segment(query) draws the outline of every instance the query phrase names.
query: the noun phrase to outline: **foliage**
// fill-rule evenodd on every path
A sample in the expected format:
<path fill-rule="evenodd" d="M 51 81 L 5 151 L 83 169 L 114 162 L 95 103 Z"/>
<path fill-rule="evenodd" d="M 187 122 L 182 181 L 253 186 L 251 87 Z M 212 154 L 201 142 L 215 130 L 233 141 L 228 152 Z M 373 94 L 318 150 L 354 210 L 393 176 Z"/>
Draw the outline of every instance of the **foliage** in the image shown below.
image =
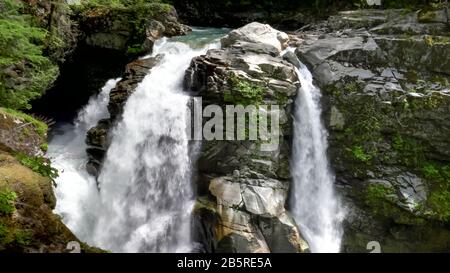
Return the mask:
<path fill-rule="evenodd" d="M 369 164 L 373 157 L 373 156 L 369 154 L 364 151 L 363 147 L 359 146 L 354 146 L 351 150 L 353 157 L 357 160 L 362 162 L 366 164 Z"/>
<path fill-rule="evenodd" d="M 18 245 L 25 246 L 29 245 L 31 243 L 32 239 L 32 235 L 29 231 L 23 230 L 17 230 L 14 235 L 15 239 L 15 241 Z"/>
<path fill-rule="evenodd" d="M 5 189 L 4 189 L 0 191 L 0 214 L 8 215 L 9 214 L 13 213 L 15 210 L 14 201 L 15 201 L 17 197 L 16 192 Z"/>
<path fill-rule="evenodd" d="M 263 94 L 267 91 L 262 87 L 256 84 L 238 78 L 234 76 L 229 78 L 229 83 L 231 87 L 229 91 L 224 93 L 224 102 L 234 103 L 236 105 L 241 105 L 245 106 L 250 105 L 258 105 L 262 102 L 263 98 Z"/>
<path fill-rule="evenodd" d="M 44 143 L 40 145 L 40 149 L 44 152 L 47 152 L 48 150 L 48 143 Z"/>
<path fill-rule="evenodd" d="M 51 164 L 50 160 L 44 157 L 40 156 L 28 156 L 24 154 L 18 153 L 17 157 L 21 163 L 21 164 L 42 175 L 49 178 L 55 183 L 55 180 L 58 176 L 58 170 L 52 167 Z"/>
<path fill-rule="evenodd" d="M 0 113 L 5 113 L 22 120 L 25 122 L 30 123 L 34 126 L 35 131 L 41 136 L 45 136 L 48 130 L 48 127 L 46 123 L 39 120 L 31 116 L 21 112 L 11 109 L 5 108 L 1 108 L 0 106 Z"/>
<path fill-rule="evenodd" d="M 0 106 L 16 109 L 27 109 L 31 107 L 29 101 L 40 97 L 45 91 L 54 81 L 58 75 L 59 71 L 58 67 L 47 57 L 43 54 L 47 35 L 47 31 L 37 25 L 32 16 L 21 13 L 23 7 L 21 2 L 10 0 L 2 0 L 0 4 L 4 10 L 0 13 Z"/>
<path fill-rule="evenodd" d="M 442 167 L 432 163 L 428 163 L 423 166 L 422 171 L 424 176 L 432 182 L 432 187 L 431 192 L 428 198 L 428 204 L 432 209 L 438 219 L 442 221 L 448 221 L 450 218 L 450 165 Z"/>

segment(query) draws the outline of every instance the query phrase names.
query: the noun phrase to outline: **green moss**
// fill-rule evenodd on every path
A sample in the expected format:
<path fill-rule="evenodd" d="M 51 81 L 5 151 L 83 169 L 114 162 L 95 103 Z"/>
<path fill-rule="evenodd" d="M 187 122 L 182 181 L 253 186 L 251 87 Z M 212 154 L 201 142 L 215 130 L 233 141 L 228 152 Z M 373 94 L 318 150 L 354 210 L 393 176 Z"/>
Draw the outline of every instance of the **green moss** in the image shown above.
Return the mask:
<path fill-rule="evenodd" d="M 47 124 L 33 117 L 22 112 L 11 109 L 5 108 L 1 108 L 0 106 L 0 113 L 7 114 L 15 118 L 21 119 L 22 120 L 27 123 L 29 123 L 33 125 L 36 132 L 41 136 L 45 136 L 48 130 L 48 128 Z"/>
<path fill-rule="evenodd" d="M 422 225 L 426 223 L 425 219 L 417 216 L 397 206 L 395 202 L 396 198 L 395 190 L 391 187 L 381 184 L 372 184 L 367 187 L 364 192 L 365 204 L 372 208 L 373 212 L 380 217 L 384 218 L 391 219 L 398 224 L 417 225 Z"/>
<path fill-rule="evenodd" d="M 424 176 L 431 182 L 431 187 L 427 202 L 428 206 L 431 208 L 434 215 L 438 220 L 443 221 L 448 221 L 450 218 L 450 165 L 444 166 L 443 167 L 436 164 L 430 163 L 426 163 L 422 168 L 422 172 Z"/>
<path fill-rule="evenodd" d="M 369 154 L 364 151 L 363 147 L 359 146 L 354 146 L 351 150 L 351 152 L 355 160 L 362 162 L 368 165 L 373 158 L 373 156 Z"/>
<path fill-rule="evenodd" d="M 126 54 L 130 56 L 136 56 L 142 54 L 144 52 L 144 48 L 143 48 L 142 44 L 134 44 L 136 45 L 129 46 Z"/>
<path fill-rule="evenodd" d="M 19 245 L 20 246 L 28 246 L 32 241 L 33 237 L 31 232 L 26 230 L 16 230 L 16 231 L 14 234 L 15 239 L 15 243 Z"/>
<path fill-rule="evenodd" d="M 48 148 L 48 143 L 44 143 L 40 145 L 40 148 L 43 152 L 47 152 Z"/>
<path fill-rule="evenodd" d="M 366 190 L 366 194 L 367 200 L 369 203 L 373 203 L 373 201 L 377 201 L 380 199 L 388 200 L 392 200 L 392 197 L 395 193 L 394 189 L 385 185 L 381 184 L 375 184 L 373 185 L 369 185 Z"/>
<path fill-rule="evenodd" d="M 226 103 L 232 103 L 235 105 L 244 105 L 242 106 L 253 105 L 258 106 L 263 100 L 263 95 L 266 91 L 266 89 L 256 84 L 238 78 L 234 76 L 231 76 L 228 81 L 231 87 L 230 90 L 223 93 L 223 98 Z"/>
<path fill-rule="evenodd" d="M 56 181 L 55 180 L 58 176 L 58 170 L 52 167 L 50 161 L 50 160 L 40 156 L 32 157 L 20 153 L 16 155 L 21 164 L 42 175 L 42 176 L 50 178 L 54 183 Z"/>
<path fill-rule="evenodd" d="M 0 214 L 7 215 L 11 214 L 15 211 L 15 207 L 14 203 L 17 197 L 17 195 L 14 191 L 6 190 L 8 189 L 4 189 L 0 191 Z"/>

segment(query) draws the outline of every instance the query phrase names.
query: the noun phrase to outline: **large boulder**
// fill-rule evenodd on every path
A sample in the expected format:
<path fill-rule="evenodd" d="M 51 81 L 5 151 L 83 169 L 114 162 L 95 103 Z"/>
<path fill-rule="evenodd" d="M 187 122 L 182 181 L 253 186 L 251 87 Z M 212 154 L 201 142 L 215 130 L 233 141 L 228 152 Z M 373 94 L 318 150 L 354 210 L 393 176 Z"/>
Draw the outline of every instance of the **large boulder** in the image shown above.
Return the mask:
<path fill-rule="evenodd" d="M 224 107 L 228 105 L 278 105 L 280 109 L 281 136 L 276 136 L 280 143 L 272 150 L 263 150 L 261 141 L 252 141 L 248 139 L 236 141 L 204 141 L 200 153 L 198 161 L 199 178 L 197 182 L 199 194 L 194 212 L 196 224 L 199 228 L 196 237 L 203 247 L 203 251 L 212 252 L 306 252 L 309 246 L 301 237 L 294 220 L 285 208 L 287 201 L 290 184 L 289 165 L 289 139 L 292 135 L 291 107 L 299 86 L 298 78 L 294 66 L 279 55 L 287 42 L 287 35 L 263 24 L 253 23 L 233 31 L 223 39 L 221 49 L 209 50 L 206 55 L 194 58 L 186 73 L 185 87 L 201 95 L 204 106 L 214 104 Z"/>
<path fill-rule="evenodd" d="M 274 47 L 280 52 L 287 47 L 287 43 L 289 39 L 288 35 L 286 33 L 275 30 L 270 25 L 253 22 L 241 28 L 231 31 L 228 35 L 221 39 L 222 47 L 228 47 L 232 45 L 238 41 L 258 44 L 262 44 Z"/>

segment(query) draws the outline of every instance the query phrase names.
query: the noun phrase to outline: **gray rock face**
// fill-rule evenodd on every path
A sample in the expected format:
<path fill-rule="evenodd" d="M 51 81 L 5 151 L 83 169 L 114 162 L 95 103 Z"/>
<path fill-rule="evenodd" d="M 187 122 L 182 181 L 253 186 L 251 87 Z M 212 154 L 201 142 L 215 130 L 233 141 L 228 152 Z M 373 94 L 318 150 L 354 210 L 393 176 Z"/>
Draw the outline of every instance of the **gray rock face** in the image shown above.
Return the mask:
<path fill-rule="evenodd" d="M 294 66 L 279 55 L 286 46 L 288 36 L 268 26 L 257 23 L 253 23 L 234 31 L 222 40 L 222 49 L 210 50 L 206 55 L 194 58 L 186 74 L 186 87 L 202 96 L 204 104 L 233 105 L 237 104 L 270 105 L 280 105 L 280 118 L 281 134 L 278 147 L 271 151 L 262 151 L 261 142 L 248 140 L 236 141 L 204 141 L 198 162 L 200 195 L 194 212 L 198 229 L 197 240 L 201 242 L 206 252 L 305 252 L 308 248 L 307 243 L 301 237 L 294 221 L 285 208 L 290 185 L 289 178 L 289 139 L 292 134 L 291 107 L 299 85 Z M 256 93 L 248 96 L 248 92 Z"/>
<path fill-rule="evenodd" d="M 449 78 L 450 72 L 450 40 L 447 22 L 443 20 L 442 11 L 433 11 L 427 20 L 422 12 L 406 13 L 400 10 L 343 12 L 329 19 L 327 27 L 299 34 L 300 42 L 295 54 L 310 68 L 317 84 L 321 87 L 323 94 L 324 119 L 329 131 L 329 154 L 332 166 L 336 173 L 337 184 L 348 209 L 343 246 L 345 252 L 366 252 L 366 244 L 370 241 L 379 241 L 384 252 L 449 251 L 450 232 L 444 227 L 448 221 L 448 188 L 445 183 L 449 178 L 445 173 L 450 166 L 449 114 L 450 110 Z M 439 234 L 439 239 L 430 235 L 433 231 Z"/>

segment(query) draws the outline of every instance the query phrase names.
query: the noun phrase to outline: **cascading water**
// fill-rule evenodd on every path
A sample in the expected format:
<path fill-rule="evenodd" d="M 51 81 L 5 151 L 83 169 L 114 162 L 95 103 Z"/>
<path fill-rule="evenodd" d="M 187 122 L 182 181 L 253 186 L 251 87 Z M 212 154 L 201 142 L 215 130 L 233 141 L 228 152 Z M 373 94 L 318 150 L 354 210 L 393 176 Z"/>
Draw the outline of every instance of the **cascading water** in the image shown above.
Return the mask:
<path fill-rule="evenodd" d="M 58 202 L 55 211 L 63 217 L 64 221 L 70 229 L 74 231 L 80 238 L 89 238 L 92 229 L 95 216 L 92 212 L 97 207 L 98 195 L 97 187 L 95 179 L 88 174 L 85 168 L 85 164 L 87 160 L 85 139 L 87 131 L 92 127 L 96 125 L 99 120 L 108 117 L 107 105 L 109 101 L 109 93 L 120 79 L 115 79 L 107 82 L 98 95 L 91 98 L 88 103 L 79 113 L 74 125 L 70 124 L 59 124 L 53 132 L 49 145 L 47 156 L 52 159 L 52 165 L 59 170 L 59 176 L 56 181 L 58 185 L 55 190 Z"/>
<path fill-rule="evenodd" d="M 292 158 L 291 171 L 294 180 L 292 204 L 292 212 L 301 232 L 310 245 L 311 252 L 339 252 L 342 234 L 341 223 L 344 216 L 344 212 L 333 189 L 334 177 L 330 169 L 326 153 L 327 149 L 327 132 L 321 120 L 320 91 L 313 83 L 312 75 L 306 66 L 300 62 L 297 72 L 301 84 L 295 104 L 293 154 Z"/>
<path fill-rule="evenodd" d="M 64 134 L 54 137 L 50 144 L 49 154 L 62 175 L 58 179 L 57 195 L 59 204 L 57 210 L 63 217 L 64 222 L 82 239 L 93 245 L 118 252 L 185 252 L 192 251 L 194 246 L 190 239 L 191 215 L 194 197 L 191 182 L 192 157 L 189 153 L 189 143 L 186 131 L 187 121 L 187 110 L 189 97 L 183 93 L 182 84 L 184 73 L 192 58 L 204 53 L 209 49 L 219 45 L 216 39 L 224 34 L 224 30 L 215 30 L 211 32 L 201 30 L 193 32 L 194 38 L 203 33 L 202 45 L 189 46 L 188 38 L 161 39 L 155 46 L 153 55 L 162 54 L 163 58 L 142 81 L 127 101 L 122 118 L 112 133 L 112 139 L 102 169 L 98 178 L 100 193 L 96 187 L 95 180 L 87 174 L 83 167 L 86 159 L 83 143 L 86 131 L 84 127 L 70 135 Z M 94 107 L 87 106 L 80 116 L 91 116 L 85 112 L 95 111 Z M 77 149 L 73 154 L 77 157 L 72 160 L 67 154 L 67 149 Z M 88 118 L 94 124 L 88 123 L 89 127 L 95 124 L 94 118 Z M 68 147 L 65 151 L 59 150 L 64 144 Z"/>

